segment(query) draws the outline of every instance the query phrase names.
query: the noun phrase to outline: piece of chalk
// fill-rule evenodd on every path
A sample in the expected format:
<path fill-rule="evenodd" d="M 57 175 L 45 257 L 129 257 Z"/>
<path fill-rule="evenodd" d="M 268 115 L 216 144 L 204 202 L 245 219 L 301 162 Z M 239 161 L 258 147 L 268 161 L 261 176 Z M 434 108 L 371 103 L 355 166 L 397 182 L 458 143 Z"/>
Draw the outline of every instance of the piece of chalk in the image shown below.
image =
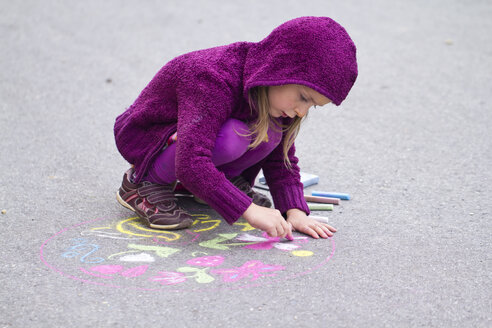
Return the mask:
<path fill-rule="evenodd" d="M 322 223 L 326 223 L 328 224 L 329 222 L 327 217 L 315 216 L 311 216 L 310 214 L 309 218 L 311 218 L 317 221 Z"/>
<path fill-rule="evenodd" d="M 329 211 L 333 210 L 334 207 L 333 204 L 308 204 L 308 208 L 311 210 L 324 211 Z"/>
<path fill-rule="evenodd" d="M 350 195 L 346 193 L 328 192 L 317 191 L 313 191 L 312 194 L 312 196 L 316 196 L 333 198 L 337 198 L 343 200 L 350 200 Z"/>
<path fill-rule="evenodd" d="M 305 200 L 308 202 L 323 203 L 339 205 L 339 201 L 341 201 L 337 198 L 319 197 L 316 196 L 304 195 Z"/>
<path fill-rule="evenodd" d="M 285 238 L 290 241 L 293 241 L 294 240 L 293 236 L 286 235 Z"/>
<path fill-rule="evenodd" d="M 313 174 L 300 171 L 300 176 L 301 184 L 302 182 L 304 188 L 306 188 L 312 185 L 320 183 L 319 182 L 319 176 Z M 266 180 L 264 176 L 260 174 L 258 181 L 254 186 L 261 189 L 269 190 Z"/>

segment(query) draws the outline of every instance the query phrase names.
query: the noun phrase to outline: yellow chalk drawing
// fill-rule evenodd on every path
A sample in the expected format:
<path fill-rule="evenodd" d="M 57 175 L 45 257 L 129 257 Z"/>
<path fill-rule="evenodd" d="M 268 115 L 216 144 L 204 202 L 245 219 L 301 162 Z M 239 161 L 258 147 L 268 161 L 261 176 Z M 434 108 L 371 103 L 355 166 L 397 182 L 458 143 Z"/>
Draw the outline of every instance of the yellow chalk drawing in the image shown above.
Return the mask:
<path fill-rule="evenodd" d="M 210 215 L 204 214 L 192 214 L 190 215 L 198 219 L 206 220 L 210 219 Z"/>
<path fill-rule="evenodd" d="M 139 224 L 135 222 L 130 221 L 135 221 L 139 219 L 138 217 L 133 217 L 131 218 L 122 220 L 117 223 L 116 229 L 122 233 L 123 233 L 135 236 L 151 238 L 153 237 L 158 238 L 164 239 L 168 241 L 174 241 L 181 238 L 181 234 L 173 232 L 162 230 L 158 230 L 146 228 Z M 130 231 L 124 228 L 125 223 L 126 224 L 138 230 L 146 232 L 150 232 L 153 234 L 143 234 Z"/>
<path fill-rule="evenodd" d="M 80 232 L 82 236 L 91 235 L 98 237 L 109 238 L 114 239 L 118 239 L 135 240 L 142 239 L 141 237 L 129 236 L 120 232 L 116 231 L 113 230 L 115 230 L 112 224 L 111 226 L 93 227 L 88 230 Z"/>
<path fill-rule="evenodd" d="M 221 222 L 221 220 L 217 219 L 210 219 L 210 215 L 196 214 L 191 215 L 198 218 L 193 221 L 192 227 L 198 224 L 210 223 L 214 223 L 214 224 L 208 227 L 200 229 L 193 230 L 193 232 L 200 232 L 212 230 L 219 226 Z"/>
<path fill-rule="evenodd" d="M 293 255 L 301 257 L 305 257 L 312 256 L 314 253 L 312 251 L 304 250 L 295 250 L 291 252 Z"/>
<path fill-rule="evenodd" d="M 219 221 L 221 220 L 207 220 L 203 221 L 195 220 L 194 224 L 193 225 L 197 223 L 197 222 L 202 223 L 212 223 L 212 222 L 216 223 L 211 226 L 210 227 L 201 229 L 193 230 L 193 232 L 200 232 L 212 230 L 219 226 L 221 222 Z"/>
<path fill-rule="evenodd" d="M 242 225 L 245 227 L 240 231 L 248 231 L 255 230 L 255 228 L 251 226 L 248 222 L 236 222 L 232 225 Z"/>

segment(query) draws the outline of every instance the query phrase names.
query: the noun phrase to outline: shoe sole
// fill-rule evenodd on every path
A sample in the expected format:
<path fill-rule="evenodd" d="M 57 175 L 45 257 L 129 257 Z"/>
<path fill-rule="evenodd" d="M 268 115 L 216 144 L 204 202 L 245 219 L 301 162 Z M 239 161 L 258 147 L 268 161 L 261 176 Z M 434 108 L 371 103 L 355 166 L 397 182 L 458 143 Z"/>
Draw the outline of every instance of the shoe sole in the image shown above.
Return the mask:
<path fill-rule="evenodd" d="M 123 206 L 129 209 L 134 212 L 136 212 L 134 208 L 124 201 L 121 197 L 119 193 L 119 191 L 117 191 L 116 196 L 118 202 Z"/>
<path fill-rule="evenodd" d="M 188 223 L 184 224 L 186 221 L 180 223 L 171 225 L 161 225 L 153 224 L 149 222 L 149 226 L 152 228 L 162 230 L 174 230 L 186 228 L 192 225 Z M 118 202 L 123 206 L 138 214 L 135 209 L 122 199 L 117 190 L 116 197 Z M 142 218 L 145 219 L 147 218 Z"/>

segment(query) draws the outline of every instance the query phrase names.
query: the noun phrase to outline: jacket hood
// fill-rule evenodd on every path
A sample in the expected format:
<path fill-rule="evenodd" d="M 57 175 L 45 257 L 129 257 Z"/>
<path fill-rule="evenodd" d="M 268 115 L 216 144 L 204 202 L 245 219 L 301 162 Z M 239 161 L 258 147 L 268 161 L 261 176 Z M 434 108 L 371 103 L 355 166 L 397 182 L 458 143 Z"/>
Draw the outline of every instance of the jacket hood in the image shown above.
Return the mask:
<path fill-rule="evenodd" d="M 356 47 L 345 29 L 335 21 L 327 17 L 310 17 L 297 18 L 286 22 L 275 29 L 263 40 L 252 45 L 247 54 L 244 73 L 244 98 L 248 99 L 248 90 L 257 86 L 270 86 L 288 84 L 301 84 L 315 90 L 330 99 L 337 107 L 345 99 L 356 80 L 358 74 L 356 56 Z"/>

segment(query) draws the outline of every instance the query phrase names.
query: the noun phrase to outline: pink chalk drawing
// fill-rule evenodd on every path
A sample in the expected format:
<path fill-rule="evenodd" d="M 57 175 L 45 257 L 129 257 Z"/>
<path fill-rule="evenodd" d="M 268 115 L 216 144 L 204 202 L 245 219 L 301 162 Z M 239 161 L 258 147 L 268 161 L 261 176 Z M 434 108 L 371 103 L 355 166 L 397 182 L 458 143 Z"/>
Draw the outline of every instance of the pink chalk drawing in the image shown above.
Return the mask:
<path fill-rule="evenodd" d="M 285 270 L 285 266 L 275 265 L 271 265 L 265 264 L 260 261 L 254 260 L 246 262 L 240 267 L 225 269 L 217 269 L 211 270 L 211 273 L 223 275 L 222 276 L 223 281 L 228 282 L 235 282 L 242 279 L 251 277 L 251 281 L 257 280 L 258 278 L 266 276 L 275 276 L 276 273 L 267 274 L 265 273 L 278 271 Z"/>
<path fill-rule="evenodd" d="M 164 285 L 170 285 L 179 284 L 184 282 L 189 279 L 194 279 L 198 283 L 202 284 L 214 282 L 215 278 L 206 272 L 210 268 L 202 268 L 202 269 L 191 267 L 181 267 L 177 269 L 177 272 L 159 272 L 160 275 L 149 278 L 150 281 L 158 282 Z M 194 273 L 191 275 L 186 275 L 183 273 Z"/>
<path fill-rule="evenodd" d="M 267 250 L 275 248 L 285 251 L 291 251 L 303 247 L 295 242 L 307 242 L 308 237 L 294 237 L 294 242 L 282 242 L 280 237 L 271 237 L 265 232 L 263 232 L 262 235 L 264 237 L 260 237 L 245 233 L 242 234 L 237 237 L 237 240 L 243 241 L 254 242 L 259 242 L 249 245 L 243 247 L 247 249 L 262 250 Z"/>
<path fill-rule="evenodd" d="M 105 275 L 112 275 L 119 272 L 123 269 L 123 266 L 117 265 L 102 265 L 98 266 L 95 266 L 90 268 L 91 271 Z"/>
<path fill-rule="evenodd" d="M 194 258 L 187 261 L 186 263 L 190 265 L 201 266 L 210 267 L 214 266 L 218 266 L 223 263 L 224 259 L 224 257 L 220 256 L 204 256 L 202 257 Z"/>
<path fill-rule="evenodd" d="M 128 269 L 120 274 L 123 276 L 126 277 L 137 277 L 144 274 L 147 270 L 149 266 L 147 265 L 141 265 L 143 266 L 139 266 L 132 268 Z"/>
<path fill-rule="evenodd" d="M 183 273 L 175 272 L 159 272 L 160 275 L 149 278 L 150 281 L 158 282 L 163 285 L 173 285 L 181 283 L 186 281 L 186 277 Z"/>
<path fill-rule="evenodd" d="M 218 266 L 223 263 L 225 257 L 219 256 L 205 256 L 201 257 L 195 258 L 186 261 L 187 264 L 192 265 L 205 267 L 206 268 L 185 267 L 181 267 L 176 270 L 178 272 L 160 272 L 160 276 L 153 277 L 148 280 L 160 282 L 162 284 L 176 284 L 184 282 L 188 279 L 194 279 L 198 283 L 208 283 L 212 282 L 216 279 L 210 275 L 206 271 L 211 267 Z M 184 273 L 194 273 L 191 275 L 184 275 Z"/>
<path fill-rule="evenodd" d="M 294 241 L 270 236 L 249 226 L 243 219 L 231 226 L 219 225 L 204 214 L 194 226 L 181 232 L 180 238 L 163 240 L 142 221 L 131 218 L 115 219 L 98 219 L 80 223 L 57 232 L 43 243 L 40 248 L 40 259 L 48 268 L 64 277 L 91 285 L 109 288 L 120 288 L 144 291 L 180 292 L 184 290 L 206 292 L 247 288 L 262 286 L 300 277 L 319 269 L 333 257 L 335 249 L 334 237 L 327 240 L 314 240 L 294 232 Z M 292 265 L 295 262 L 303 265 Z"/>
<path fill-rule="evenodd" d="M 94 266 L 88 269 L 80 268 L 81 271 L 92 276 L 109 279 L 113 279 L 118 272 L 121 276 L 128 277 L 137 277 L 144 274 L 147 270 L 149 266 L 145 265 L 135 267 L 125 270 L 121 272 L 124 268 L 123 266 L 119 265 L 101 265 L 97 266 Z"/>

